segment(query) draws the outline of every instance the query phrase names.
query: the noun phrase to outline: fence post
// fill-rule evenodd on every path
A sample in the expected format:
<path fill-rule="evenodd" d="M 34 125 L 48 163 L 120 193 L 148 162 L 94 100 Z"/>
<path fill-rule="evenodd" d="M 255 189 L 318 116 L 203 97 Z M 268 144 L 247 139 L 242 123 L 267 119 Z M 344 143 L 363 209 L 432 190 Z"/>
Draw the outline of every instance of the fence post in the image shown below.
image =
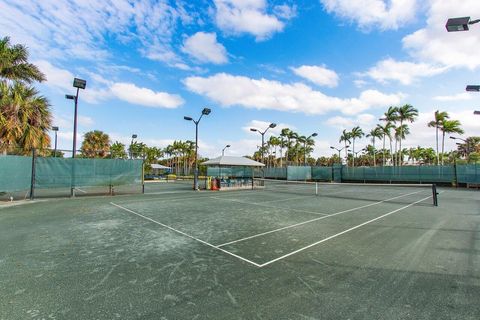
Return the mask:
<path fill-rule="evenodd" d="M 142 185 L 142 194 L 146 193 L 145 192 L 145 178 L 144 180 L 145 174 L 145 159 L 143 159 L 142 162 L 142 169 L 141 173 Z M 167 183 L 168 181 L 168 174 L 167 176 Z"/>
<path fill-rule="evenodd" d="M 34 200 L 34 192 L 35 186 L 34 188 L 35 182 L 35 173 L 36 155 L 36 149 L 34 148 L 32 148 L 32 160 L 31 173 L 31 177 L 30 196 L 30 200 Z"/>
<path fill-rule="evenodd" d="M 456 158 L 454 158 L 454 165 L 453 163 L 454 171 L 455 187 L 456 188 L 458 188 L 458 182 L 457 167 Z"/>

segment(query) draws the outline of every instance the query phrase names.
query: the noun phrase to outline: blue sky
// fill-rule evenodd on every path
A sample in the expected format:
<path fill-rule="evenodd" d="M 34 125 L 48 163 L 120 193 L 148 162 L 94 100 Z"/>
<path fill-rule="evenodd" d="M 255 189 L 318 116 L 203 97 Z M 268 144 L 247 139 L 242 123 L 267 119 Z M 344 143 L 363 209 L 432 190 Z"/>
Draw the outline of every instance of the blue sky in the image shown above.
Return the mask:
<path fill-rule="evenodd" d="M 219 154 L 224 145 L 231 144 L 229 155 L 251 154 L 260 143 L 260 136 L 247 130 L 253 126 L 263 130 L 271 121 L 280 124 L 274 133 L 287 126 L 304 135 L 318 132 L 314 156 L 331 155 L 330 145 L 337 146 L 340 131 L 359 125 L 368 133 L 388 106 L 408 103 L 419 109 L 420 117 L 412 126 L 404 146 L 434 146 L 434 130 L 425 126 L 437 109 L 448 111 L 453 119 L 461 120 L 467 135 L 480 135 L 480 117 L 473 116 L 473 110 L 480 108 L 480 96 L 464 92 L 466 84 L 479 84 L 480 52 L 480 26 L 473 25 L 469 32 L 447 33 L 444 26 L 448 17 L 463 16 L 480 17 L 480 0 L 388 0 L 280 0 L 142 1 L 108 0 L 58 1 L 0 0 L 0 36 L 10 36 L 13 43 L 22 43 L 29 47 L 32 59 L 47 76 L 48 81 L 39 86 L 40 92 L 51 100 L 56 125 L 60 127 L 59 148 L 70 149 L 72 142 L 73 103 L 63 95 L 75 93 L 72 87 L 73 76 L 87 79 L 87 88 L 79 94 L 79 134 L 95 129 L 105 131 L 111 138 L 129 144 L 131 133 L 136 133 L 142 142 L 162 147 L 176 139 L 194 139 L 194 126 L 182 119 L 185 114 L 196 118 L 203 107 L 210 107 L 213 113 L 201 121 L 200 154 L 211 157 Z M 358 143 L 358 149 L 368 143 L 366 138 Z M 452 148 L 454 143 L 447 141 L 447 149 Z"/>

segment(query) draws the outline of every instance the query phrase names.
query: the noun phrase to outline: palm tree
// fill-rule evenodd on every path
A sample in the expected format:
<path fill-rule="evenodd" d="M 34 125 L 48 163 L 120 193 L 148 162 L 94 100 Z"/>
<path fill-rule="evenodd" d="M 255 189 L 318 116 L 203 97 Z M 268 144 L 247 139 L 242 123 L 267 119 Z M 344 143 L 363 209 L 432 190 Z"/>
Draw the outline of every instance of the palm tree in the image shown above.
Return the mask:
<path fill-rule="evenodd" d="M 28 62 L 28 49 L 24 46 L 19 44 L 11 46 L 9 37 L 0 38 L 0 79 L 5 82 L 9 81 L 29 83 L 36 81 L 41 82 L 46 80 L 45 75 L 34 65 Z"/>
<path fill-rule="evenodd" d="M 373 146 L 373 161 L 375 167 L 376 165 L 376 151 L 375 144 L 376 138 L 382 138 L 383 134 L 383 127 L 379 125 L 376 126 L 376 127 L 369 132 L 370 133 L 365 136 L 370 137 L 371 137 Z"/>
<path fill-rule="evenodd" d="M 351 135 L 351 133 L 346 131 L 346 129 L 345 128 L 342 132 L 342 135 L 340 136 L 339 143 L 344 142 L 345 157 L 346 159 L 348 155 L 347 151 L 348 145 L 347 147 L 347 142 L 350 143 Z M 348 161 L 347 164 L 348 166 Z"/>
<path fill-rule="evenodd" d="M 286 149 L 285 156 L 285 160 L 287 165 L 288 165 L 288 161 L 290 142 L 290 135 L 291 131 L 289 128 L 285 128 L 281 130 L 281 134 L 280 135 L 281 137 L 286 139 L 286 143 L 285 146 L 287 150 Z"/>
<path fill-rule="evenodd" d="M 395 123 L 399 120 L 398 111 L 399 107 L 390 106 L 386 112 L 384 114 L 384 118 L 380 119 L 387 122 L 386 128 L 387 124 L 389 128 L 388 133 L 390 148 L 391 161 L 392 165 L 395 163 L 394 158 L 394 156 L 392 148 L 392 136 L 390 132 L 390 130 L 394 128 L 395 127 Z"/>
<path fill-rule="evenodd" d="M 408 125 L 404 124 L 402 124 L 402 125 L 396 128 L 395 129 L 395 148 L 397 145 L 397 140 L 401 146 L 401 140 L 405 139 L 406 135 L 408 135 L 410 132 Z M 397 158 L 400 166 L 403 161 L 403 156 L 402 151 L 400 146 L 399 146 Z M 397 152 L 397 149 L 395 149 L 395 152 Z"/>
<path fill-rule="evenodd" d="M 383 147 L 382 162 L 384 167 L 386 163 L 386 154 L 385 156 L 386 151 L 386 147 L 385 145 L 386 141 L 386 137 L 388 136 L 390 141 L 390 150 L 391 148 L 391 129 L 394 127 L 392 123 L 391 122 L 387 122 L 384 126 L 378 125 L 377 125 L 381 132 L 383 140 Z"/>
<path fill-rule="evenodd" d="M 355 167 L 355 139 L 360 138 L 363 136 L 364 136 L 364 132 L 362 130 L 359 126 L 357 126 L 353 128 L 350 133 L 350 137 L 352 138 L 352 142 L 353 158 L 353 167 Z"/>
<path fill-rule="evenodd" d="M 437 110 L 434 115 L 434 120 L 433 120 L 428 123 L 428 127 L 434 127 L 436 130 L 436 144 L 437 162 L 437 166 L 439 163 L 439 149 L 438 132 L 444 120 L 449 118 L 449 116 L 447 112 L 441 112 Z M 442 151 L 443 153 L 443 148 Z"/>
<path fill-rule="evenodd" d="M 82 143 L 81 149 L 82 155 L 88 158 L 93 158 L 97 157 L 104 158 L 108 156 L 110 149 L 110 140 L 108 134 L 98 130 L 94 130 L 84 134 L 84 139 Z"/>
<path fill-rule="evenodd" d="M 411 123 L 415 121 L 415 119 L 418 115 L 418 110 L 416 109 L 412 106 L 408 104 L 406 104 L 398 108 L 397 115 L 398 113 L 398 119 L 400 123 L 400 127 L 399 125 L 400 130 L 403 130 L 403 123 L 406 121 Z M 399 162 L 399 166 L 401 165 L 402 155 L 402 139 L 403 141 L 405 135 L 401 132 L 400 131 L 399 138 L 400 136 L 399 145 L 399 153 L 400 151 L 398 162 Z"/>
<path fill-rule="evenodd" d="M 128 156 L 125 150 L 125 144 L 122 143 L 118 141 L 115 141 L 110 147 L 110 157 L 116 159 L 126 159 L 129 157 Z"/>
<path fill-rule="evenodd" d="M 39 95 L 38 91 L 32 87 L 23 85 L 22 83 L 17 82 L 10 86 L 5 82 L 0 82 L 0 125 L 0 140 L 2 143 L 0 149 L 4 151 L 9 147 L 21 147 L 24 153 L 28 153 L 32 148 L 43 149 L 48 147 L 50 143 L 48 131 L 51 127 L 52 120 L 49 101 L 44 97 Z"/>
<path fill-rule="evenodd" d="M 441 164 L 443 165 L 444 142 L 446 133 L 447 134 L 453 134 L 451 133 L 459 134 L 463 134 L 464 132 L 465 131 L 461 128 L 461 124 L 460 121 L 456 120 L 451 120 L 443 119 L 441 124 L 442 138 L 442 155 Z"/>

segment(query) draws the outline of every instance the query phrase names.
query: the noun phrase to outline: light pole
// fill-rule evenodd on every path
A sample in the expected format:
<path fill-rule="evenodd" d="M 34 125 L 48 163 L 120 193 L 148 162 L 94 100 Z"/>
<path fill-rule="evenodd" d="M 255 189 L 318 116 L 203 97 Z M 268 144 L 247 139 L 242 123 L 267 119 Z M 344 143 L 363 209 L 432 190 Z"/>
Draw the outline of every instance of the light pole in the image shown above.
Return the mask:
<path fill-rule="evenodd" d="M 57 126 L 53 126 L 52 129 L 55 133 L 55 137 L 54 150 L 54 157 L 56 157 L 57 149 L 57 133 L 59 129 L 59 127 Z"/>
<path fill-rule="evenodd" d="M 200 121 L 204 115 L 208 115 L 211 113 L 211 109 L 205 107 L 202 111 L 201 115 L 197 121 L 196 122 L 193 118 L 186 116 L 184 116 L 184 120 L 190 121 L 194 122 L 196 130 L 195 137 L 195 153 L 194 166 L 195 164 L 194 173 L 194 190 L 198 190 L 198 126 Z"/>
<path fill-rule="evenodd" d="M 73 143 L 72 158 L 75 158 L 76 148 L 77 125 L 77 115 L 78 103 L 79 89 L 85 89 L 86 87 L 86 80 L 78 79 L 79 78 L 74 78 L 73 85 L 73 87 L 77 88 L 76 96 L 72 95 L 65 95 L 66 99 L 74 100 L 75 105 L 74 114 L 74 124 Z"/>
<path fill-rule="evenodd" d="M 331 146 L 330 147 L 330 148 L 335 150 L 338 151 L 339 162 L 340 164 L 342 163 L 341 158 L 341 151 L 344 150 L 344 149 L 349 147 L 349 145 L 346 145 L 346 147 L 343 147 L 339 149 L 335 147 Z"/>
<path fill-rule="evenodd" d="M 480 19 L 473 20 L 472 21 L 470 17 L 461 17 L 457 18 L 452 18 L 448 19 L 446 24 L 446 28 L 448 32 L 467 31 L 469 30 L 469 25 L 475 24 L 479 22 L 480 22 Z"/>
<path fill-rule="evenodd" d="M 230 147 L 230 145 L 226 145 L 222 150 L 222 156 L 224 156 L 225 149 Z"/>
<path fill-rule="evenodd" d="M 276 126 L 276 124 L 274 123 L 270 123 L 270 124 L 263 132 L 258 129 L 254 128 L 250 128 L 250 131 L 254 132 L 258 132 L 260 135 L 261 133 L 262 141 L 261 160 L 262 163 L 264 163 L 264 136 L 267 131 L 271 128 L 275 128 Z"/>
<path fill-rule="evenodd" d="M 304 166 L 308 165 L 307 164 L 306 151 L 306 144 L 309 138 L 310 139 L 311 137 L 315 137 L 319 134 L 315 133 L 312 133 L 311 135 L 307 137 L 304 141 Z"/>
<path fill-rule="evenodd" d="M 467 157 L 469 160 L 470 150 L 470 145 L 468 140 L 457 137 L 450 136 L 450 139 L 455 140 L 460 140 L 464 142 L 466 146 L 466 149 Z M 455 143 L 460 146 L 461 144 L 459 143 Z"/>
<path fill-rule="evenodd" d="M 132 134 L 130 148 L 129 147 L 130 151 L 130 159 L 133 159 L 133 150 L 132 150 L 134 139 L 138 138 L 137 137 L 137 134 Z"/>

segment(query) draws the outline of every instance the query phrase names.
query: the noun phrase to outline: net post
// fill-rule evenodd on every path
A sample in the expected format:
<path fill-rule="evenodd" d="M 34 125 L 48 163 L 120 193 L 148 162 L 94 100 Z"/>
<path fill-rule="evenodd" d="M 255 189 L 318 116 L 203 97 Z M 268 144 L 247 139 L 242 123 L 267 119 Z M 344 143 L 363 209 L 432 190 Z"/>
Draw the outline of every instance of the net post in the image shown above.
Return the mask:
<path fill-rule="evenodd" d="M 434 206 L 438 206 L 438 193 L 436 187 L 436 185 L 434 184 L 432 184 L 432 190 L 433 204 Z"/>
<path fill-rule="evenodd" d="M 34 196 L 35 174 L 36 170 L 35 166 L 36 162 L 36 149 L 34 148 L 32 148 L 32 159 L 31 172 L 31 176 L 30 195 L 30 200 L 34 200 Z"/>
<path fill-rule="evenodd" d="M 318 196 L 318 184 L 319 183 L 315 182 L 315 195 Z"/>

